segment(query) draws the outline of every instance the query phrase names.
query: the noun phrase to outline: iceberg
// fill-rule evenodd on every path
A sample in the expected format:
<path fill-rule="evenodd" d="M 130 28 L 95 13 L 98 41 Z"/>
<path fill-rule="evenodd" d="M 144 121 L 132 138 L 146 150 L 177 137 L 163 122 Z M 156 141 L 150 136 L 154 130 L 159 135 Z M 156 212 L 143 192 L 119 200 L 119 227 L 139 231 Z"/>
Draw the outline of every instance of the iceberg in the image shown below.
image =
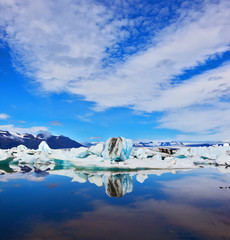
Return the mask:
<path fill-rule="evenodd" d="M 149 157 L 148 156 L 146 153 L 145 149 L 143 148 L 138 148 L 134 154 L 135 157 L 141 159 Z"/>
<path fill-rule="evenodd" d="M 104 145 L 103 143 L 98 143 L 97 145 L 93 146 L 92 145 L 89 149 L 89 153 L 96 155 L 100 157 L 101 156 L 103 151 Z"/>
<path fill-rule="evenodd" d="M 80 147 L 78 148 L 72 148 L 70 151 L 70 155 L 71 155 L 75 158 L 84 158 L 88 156 L 89 154 L 88 148 L 84 147 Z"/>
<path fill-rule="evenodd" d="M 51 153 L 51 149 L 45 141 L 43 141 L 39 144 L 38 149 L 38 151 L 43 151 L 44 152 Z"/>
<path fill-rule="evenodd" d="M 116 161 L 117 160 L 123 161 L 130 158 L 132 150 L 132 142 L 130 139 L 126 139 L 121 137 L 116 138 L 112 137 L 113 138 L 109 138 L 106 142 L 105 148 L 102 154 L 104 159 L 108 159 Z"/>

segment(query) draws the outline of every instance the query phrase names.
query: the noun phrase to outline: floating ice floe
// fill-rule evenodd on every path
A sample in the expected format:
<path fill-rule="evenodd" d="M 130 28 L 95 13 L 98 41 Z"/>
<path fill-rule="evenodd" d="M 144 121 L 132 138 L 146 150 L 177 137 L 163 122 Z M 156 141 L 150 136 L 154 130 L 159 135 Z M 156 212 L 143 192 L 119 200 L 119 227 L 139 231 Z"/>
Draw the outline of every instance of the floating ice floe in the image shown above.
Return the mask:
<path fill-rule="evenodd" d="M 228 151 L 230 151 L 230 146 L 228 145 L 225 146 L 219 146 L 201 147 L 193 147 L 185 148 L 187 147 L 181 148 L 179 149 L 175 155 L 175 156 L 182 155 L 192 158 L 195 157 L 201 157 L 204 159 L 211 159 L 215 160 L 219 154 L 225 153 L 224 154 Z"/>

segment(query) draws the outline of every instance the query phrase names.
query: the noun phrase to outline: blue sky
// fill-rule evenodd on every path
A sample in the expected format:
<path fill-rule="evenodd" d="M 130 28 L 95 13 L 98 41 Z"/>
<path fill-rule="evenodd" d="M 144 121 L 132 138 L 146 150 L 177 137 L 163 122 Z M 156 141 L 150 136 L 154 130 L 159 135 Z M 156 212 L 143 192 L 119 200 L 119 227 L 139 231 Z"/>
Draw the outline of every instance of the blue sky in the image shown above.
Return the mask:
<path fill-rule="evenodd" d="M 226 0 L 214 1 L 189 1 L 173 0 L 169 1 L 125 0 L 106 1 L 76 0 L 19 0 L 0 0 L 0 129 L 19 132 L 30 132 L 49 131 L 54 134 L 67 136 L 80 141 L 103 141 L 112 136 L 122 136 L 134 139 L 172 140 L 195 141 L 230 140 L 230 7 L 230 2 Z"/>

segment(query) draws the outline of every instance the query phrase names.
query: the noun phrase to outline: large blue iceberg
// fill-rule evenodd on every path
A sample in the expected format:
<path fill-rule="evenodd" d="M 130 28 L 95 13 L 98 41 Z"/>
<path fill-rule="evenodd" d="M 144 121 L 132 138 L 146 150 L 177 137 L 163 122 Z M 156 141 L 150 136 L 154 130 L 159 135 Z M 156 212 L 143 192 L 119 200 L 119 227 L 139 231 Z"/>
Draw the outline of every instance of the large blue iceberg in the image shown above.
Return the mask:
<path fill-rule="evenodd" d="M 133 144 L 132 145 L 132 140 L 123 138 L 121 137 L 116 138 L 112 137 L 113 138 L 110 138 L 106 141 L 105 148 L 102 154 L 102 155 L 104 159 L 108 159 L 116 161 L 123 161 L 130 158 L 132 152 L 132 148 Z"/>

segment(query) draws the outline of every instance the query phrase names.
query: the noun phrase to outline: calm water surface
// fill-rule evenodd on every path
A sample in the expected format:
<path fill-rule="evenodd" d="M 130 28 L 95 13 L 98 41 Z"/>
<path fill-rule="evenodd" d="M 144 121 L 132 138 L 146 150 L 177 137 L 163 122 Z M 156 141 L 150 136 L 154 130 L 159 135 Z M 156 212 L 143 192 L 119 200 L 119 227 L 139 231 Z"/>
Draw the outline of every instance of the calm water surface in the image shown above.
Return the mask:
<path fill-rule="evenodd" d="M 12 171 L 5 167 L 6 174 L 0 176 L 0 239 L 62 239 L 162 239 L 230 239 L 230 174 L 222 174 L 215 168 L 209 168 L 186 171 L 169 172 L 158 176 L 156 170 L 153 174 L 137 176 L 133 173 L 118 174 L 107 172 L 96 172 L 78 171 L 78 176 L 85 176 L 89 178 L 86 182 L 80 183 L 74 180 L 74 176 L 70 176 L 74 171 L 62 170 L 52 172 L 36 171 L 36 173 L 27 169 L 21 169 L 24 173 Z M 97 186 L 101 181 L 104 186 Z"/>

